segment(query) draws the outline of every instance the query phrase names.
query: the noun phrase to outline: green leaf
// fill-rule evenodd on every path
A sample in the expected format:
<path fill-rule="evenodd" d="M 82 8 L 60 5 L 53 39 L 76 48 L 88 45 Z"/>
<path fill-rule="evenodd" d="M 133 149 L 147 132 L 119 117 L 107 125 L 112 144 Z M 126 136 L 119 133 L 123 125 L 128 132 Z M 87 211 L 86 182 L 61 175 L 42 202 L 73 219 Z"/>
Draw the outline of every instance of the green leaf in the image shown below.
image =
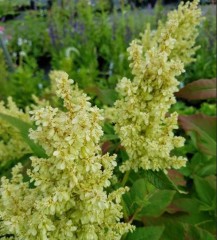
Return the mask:
<path fill-rule="evenodd" d="M 130 220 L 135 219 L 140 221 L 142 217 L 147 216 L 155 216 L 153 217 L 159 216 L 164 212 L 166 208 L 171 202 L 175 193 L 175 191 L 167 190 L 160 190 L 156 189 L 153 185 L 149 183 L 144 179 L 140 179 L 136 181 L 135 182 L 129 192 L 124 195 L 123 198 L 125 205 L 125 209 Z"/>
<path fill-rule="evenodd" d="M 165 229 L 164 231 L 161 239 L 165 240 L 169 240 L 174 239 L 174 236 L 176 236 L 175 239 L 178 240 L 184 240 L 182 239 L 189 240 L 214 240 L 214 236 L 209 232 L 208 231 L 197 226 L 196 226 L 189 224 L 185 224 L 177 222 L 174 222 L 170 221 L 170 222 L 165 224 Z"/>
<path fill-rule="evenodd" d="M 196 174 L 197 176 L 206 177 L 204 176 L 214 175 L 216 172 L 216 161 L 215 157 L 211 157 L 203 154 L 204 153 L 197 152 L 193 157 L 189 163 L 188 165 L 190 168 L 191 174 L 189 175 L 193 175 Z"/>
<path fill-rule="evenodd" d="M 164 226 L 149 226 L 151 227 L 136 228 L 136 230 L 134 232 L 130 233 L 127 235 L 126 240 L 149 240 L 147 239 L 154 240 L 158 240 L 160 239 L 162 234 L 164 230 Z"/>
<path fill-rule="evenodd" d="M 103 135 L 103 136 L 101 140 L 104 141 L 102 142 L 107 141 L 115 140 L 119 139 L 117 135 L 113 134 L 107 134 Z"/>
<path fill-rule="evenodd" d="M 216 98 L 216 79 L 214 78 L 212 79 L 204 79 L 198 80 L 188 84 L 178 92 L 175 94 L 177 98 L 178 97 L 183 98 L 189 100 L 199 100 L 203 99 Z"/>
<path fill-rule="evenodd" d="M 184 229 L 183 224 L 180 223 L 176 221 L 172 221 L 171 219 L 168 219 L 169 223 L 165 223 L 165 229 L 164 231 L 161 239 L 164 240 L 169 240 L 174 239 L 174 235 L 175 236 L 175 240 L 181 240 L 185 239 L 184 236 Z"/>
<path fill-rule="evenodd" d="M 200 240 L 198 239 L 205 240 L 214 240 L 216 239 L 214 235 L 213 235 L 207 231 L 196 226 L 190 225 L 189 224 L 186 230 L 186 238 L 184 239 L 193 240 L 197 239 Z"/>
<path fill-rule="evenodd" d="M 148 170 L 143 174 L 145 174 L 145 178 L 152 184 L 157 188 L 160 189 L 166 189 L 175 190 L 180 192 L 180 190 L 178 188 L 171 180 L 163 171 L 156 171 Z"/>
<path fill-rule="evenodd" d="M 125 149 L 121 148 L 120 147 L 120 152 L 119 150 L 121 158 L 123 162 L 129 159 L 129 157 Z"/>
<path fill-rule="evenodd" d="M 209 161 L 205 162 L 203 166 L 202 165 L 200 169 L 198 169 L 197 175 L 204 177 L 207 176 L 216 174 L 216 159 L 214 158 L 210 159 Z"/>
<path fill-rule="evenodd" d="M 85 92 L 89 94 L 93 94 L 97 96 L 102 102 L 103 104 L 108 105 L 113 105 L 114 102 L 118 99 L 118 95 L 116 91 L 113 89 L 100 89 L 99 87 L 95 87 L 95 86 L 93 87 L 89 87 L 85 89 Z"/>
<path fill-rule="evenodd" d="M 140 179 L 136 181 L 135 181 L 129 192 L 123 195 L 123 199 L 126 204 L 128 216 L 132 215 L 139 209 L 140 209 L 149 204 L 148 199 L 147 201 L 148 195 L 147 183 L 144 179 Z"/>
<path fill-rule="evenodd" d="M 107 121 L 105 122 L 104 123 L 103 128 L 103 132 L 106 134 L 110 134 L 114 135 L 115 133 L 113 125 Z"/>
<path fill-rule="evenodd" d="M 215 199 L 215 190 L 205 178 L 202 178 L 198 176 L 194 176 L 194 182 L 196 191 L 198 196 L 201 201 L 208 205 L 208 207 L 212 206 Z"/>
<path fill-rule="evenodd" d="M 8 123 L 12 125 L 14 127 L 18 129 L 20 133 L 27 145 L 29 145 L 29 146 L 35 155 L 39 157 L 46 157 L 46 154 L 43 148 L 36 144 L 30 139 L 28 135 L 29 135 L 29 129 L 34 127 L 32 125 L 21 120 L 17 118 L 1 113 L 0 112 L 0 117 Z"/>
<path fill-rule="evenodd" d="M 211 220 L 204 221 L 198 224 L 197 223 L 197 227 L 198 227 L 202 229 L 204 229 L 213 234 L 216 234 L 216 218 L 214 218 Z"/>
<path fill-rule="evenodd" d="M 187 132 L 192 132 L 196 134 L 195 137 L 196 144 L 198 149 L 202 152 L 209 155 L 216 156 L 216 117 L 211 117 L 201 114 L 197 114 L 195 115 L 187 116 L 181 115 L 183 116 L 179 116 L 179 123 L 182 128 Z M 194 141 L 194 136 L 190 135 L 192 138 Z"/>
<path fill-rule="evenodd" d="M 202 202 L 197 199 L 192 197 L 190 198 L 182 198 L 174 199 L 172 203 L 172 207 L 177 210 L 175 214 L 173 214 L 176 220 L 177 221 L 185 223 L 193 224 L 197 224 L 202 222 L 205 221 L 212 219 L 212 216 L 211 216 L 205 212 L 200 211 L 201 203 Z"/>
<path fill-rule="evenodd" d="M 157 190 L 152 194 L 150 195 L 149 200 L 148 198 L 150 204 L 147 206 L 142 208 L 142 210 L 138 213 L 136 218 L 140 218 L 139 219 L 145 216 L 152 217 L 158 217 L 164 212 L 165 212 L 167 206 L 172 202 L 175 192 L 176 191 L 166 190 Z"/>

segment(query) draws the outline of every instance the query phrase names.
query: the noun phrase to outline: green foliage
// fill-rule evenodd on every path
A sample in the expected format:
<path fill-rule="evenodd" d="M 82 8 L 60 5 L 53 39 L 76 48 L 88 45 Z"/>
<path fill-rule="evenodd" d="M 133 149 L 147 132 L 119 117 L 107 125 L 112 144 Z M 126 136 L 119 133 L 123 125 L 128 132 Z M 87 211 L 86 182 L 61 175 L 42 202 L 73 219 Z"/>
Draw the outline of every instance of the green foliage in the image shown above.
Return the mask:
<path fill-rule="evenodd" d="M 43 71 L 37 69 L 34 60 L 31 63 L 31 64 L 18 67 L 15 72 L 9 75 L 6 86 L 5 86 L 7 94 L 13 97 L 13 98 L 19 107 L 23 107 L 33 102 L 32 97 L 32 95 L 40 96 L 41 95 L 43 90 L 47 84 L 47 81 L 43 80 Z"/>
<path fill-rule="evenodd" d="M 191 64 L 186 68 L 186 72 L 181 77 L 181 78 L 183 82 L 188 83 L 198 79 L 207 79 L 211 78 L 216 77 L 216 42 L 215 38 L 216 34 L 216 25 L 215 14 L 214 10 L 212 6 L 209 7 L 204 9 L 205 14 L 205 18 L 200 27 L 199 35 L 197 41 L 198 45 L 201 47 L 197 50 L 195 62 Z"/>
<path fill-rule="evenodd" d="M 179 240 L 187 239 L 191 240 L 200 239 L 205 239 L 214 240 L 215 238 L 214 236 L 207 231 L 197 226 L 190 225 L 178 223 L 169 222 L 171 223 L 166 224 L 166 229 L 163 233 L 162 240 L 170 240 L 174 238 L 175 235 L 176 237 L 176 239 Z"/>
<path fill-rule="evenodd" d="M 177 190 L 179 191 L 177 187 L 166 174 L 162 171 L 155 171 L 149 170 L 144 172 L 145 176 L 149 182 L 155 186 L 156 188 L 161 189 L 166 189 Z"/>
<path fill-rule="evenodd" d="M 167 190 L 160 190 L 156 189 L 153 185 L 151 185 L 146 181 L 144 179 L 140 179 L 136 181 L 135 181 L 131 188 L 129 192 L 124 195 L 123 199 L 126 213 L 126 217 L 128 218 L 128 221 L 138 220 L 139 221 L 145 217 L 159 217 L 164 212 L 166 208 L 171 202 L 175 193 L 175 191 Z"/>
<path fill-rule="evenodd" d="M 0 77 L 0 86 L 1 84 L 0 93 L 0 99 L 4 98 L 3 97 L 4 92 L 5 94 L 5 88 L 7 80 L 8 74 L 6 65 L 3 54 L 2 50 L 0 48 L 0 74 L 1 72 Z"/>
<path fill-rule="evenodd" d="M 12 2 L 10 1 L 0 1 L 0 18 L 5 16 L 6 15 L 13 14 L 11 15 L 15 14 L 15 13 Z"/>
<path fill-rule="evenodd" d="M 207 154 L 214 156 L 216 156 L 216 119 L 215 117 L 211 117 L 200 114 L 196 115 L 186 116 L 179 116 L 179 120 L 180 124 L 185 131 L 188 132 L 191 137 L 192 140 L 200 151 Z"/>
<path fill-rule="evenodd" d="M 216 107 L 213 100 L 201 101 L 201 99 L 206 99 L 215 96 L 216 92 L 211 93 L 211 90 L 206 90 L 211 82 L 206 80 L 199 80 L 187 85 L 177 94 L 180 96 L 192 101 L 193 107 L 180 102 L 172 109 L 177 109 L 182 114 L 188 114 L 189 116 L 179 115 L 180 125 L 190 137 L 185 146 L 184 154 L 189 154 L 189 160 L 185 168 L 183 168 L 179 171 L 185 176 L 186 182 L 186 189 L 189 193 L 187 198 L 175 198 L 172 204 L 175 214 L 184 213 L 174 218 L 183 224 L 172 223 L 172 233 L 166 228 L 164 239 L 169 239 L 174 234 L 179 233 L 180 240 L 186 237 L 189 239 L 213 239 L 216 232 L 215 222 L 216 218 L 216 183 L 216 122 Z M 215 89 L 215 80 L 211 80 L 213 81 L 212 85 Z"/>
<path fill-rule="evenodd" d="M 199 152 L 196 152 L 191 159 L 191 161 L 187 163 L 188 172 L 185 172 L 184 175 L 189 177 L 193 177 L 195 175 L 202 177 L 210 176 L 211 175 L 215 175 L 216 171 L 216 164 L 215 157 L 211 157 Z"/>
<path fill-rule="evenodd" d="M 132 233 L 129 233 L 125 239 L 126 240 L 142 240 L 146 239 L 159 240 L 161 239 L 161 236 L 164 230 L 164 227 L 162 226 L 151 226 L 153 227 L 148 226 L 150 227 L 138 228 Z"/>
<path fill-rule="evenodd" d="M 215 188 L 214 181 L 213 183 L 212 179 L 204 179 L 198 176 L 195 176 L 194 179 L 195 189 L 198 199 L 202 202 L 202 206 L 199 208 L 203 211 L 215 211 L 215 205 L 216 201 Z"/>
<path fill-rule="evenodd" d="M 72 77 L 77 81 L 80 87 L 84 87 L 99 84 L 99 86 L 105 86 L 110 88 L 115 86 L 117 82 L 117 78 L 122 74 L 129 74 L 129 72 L 126 51 L 129 41 L 141 31 L 142 27 L 137 25 L 137 21 L 133 19 L 132 15 L 125 14 L 124 12 L 119 13 L 114 12 L 112 17 L 103 11 L 100 13 L 96 13 L 92 7 L 88 5 L 83 6 L 83 1 L 79 1 L 78 5 L 74 6 L 74 2 L 66 9 L 59 9 L 55 4 L 53 7 L 48 19 L 50 26 L 50 31 L 55 31 L 55 35 L 51 35 L 51 40 L 54 45 L 57 46 L 61 44 L 60 40 L 64 39 L 63 47 L 58 51 L 54 48 L 52 51 L 52 67 L 55 69 L 60 69 L 67 70 Z M 70 26 L 72 30 L 69 32 L 66 26 Z M 76 51 L 70 51 L 73 47 Z M 145 18 L 141 13 L 140 17 Z"/>
<path fill-rule="evenodd" d="M 141 218 L 146 216 L 149 217 L 158 217 L 164 213 L 167 206 L 171 203 L 175 193 L 174 191 L 166 190 L 158 190 L 154 192 L 153 192 L 150 198 L 149 197 L 150 206 L 148 206 L 144 207 L 138 215 L 138 219 L 139 217 Z"/>
<path fill-rule="evenodd" d="M 34 127 L 28 123 L 25 122 L 17 118 L 7 115 L 0 113 L 0 118 L 1 118 L 5 120 L 10 124 L 19 130 L 20 134 L 23 138 L 23 139 L 29 146 L 34 154 L 35 155 L 41 157 L 46 157 L 46 155 L 43 149 L 38 145 L 33 142 L 29 137 L 29 129 Z"/>

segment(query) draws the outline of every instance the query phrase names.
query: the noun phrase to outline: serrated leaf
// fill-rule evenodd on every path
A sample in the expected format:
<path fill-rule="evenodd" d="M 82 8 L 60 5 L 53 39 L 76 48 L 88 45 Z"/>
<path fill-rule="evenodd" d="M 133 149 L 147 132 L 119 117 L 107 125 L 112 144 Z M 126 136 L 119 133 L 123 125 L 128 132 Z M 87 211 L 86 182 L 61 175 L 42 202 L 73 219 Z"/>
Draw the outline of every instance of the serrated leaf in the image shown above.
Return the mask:
<path fill-rule="evenodd" d="M 204 79 L 198 80 L 188 84 L 178 92 L 175 94 L 177 98 L 178 97 L 183 98 L 189 100 L 199 100 L 203 99 L 216 98 L 216 79 L 212 78 L 214 79 Z"/>
<path fill-rule="evenodd" d="M 191 132 L 191 131 L 196 134 L 196 143 L 197 147 L 201 152 L 214 156 L 216 156 L 216 117 L 212 117 L 201 114 L 197 114 L 195 115 L 187 116 L 181 115 L 183 116 L 179 116 L 179 123 L 182 128 L 187 132 Z"/>
<path fill-rule="evenodd" d="M 34 127 L 32 125 L 21 120 L 17 118 L 1 113 L 0 112 L 0 117 L 8 123 L 12 125 L 14 127 L 18 129 L 23 139 L 26 143 L 31 149 L 36 156 L 41 157 L 46 157 L 46 154 L 43 148 L 36 144 L 30 139 L 28 135 L 29 135 L 29 129 Z"/>
<path fill-rule="evenodd" d="M 130 233 L 127 235 L 126 240 L 149 240 L 147 239 L 154 240 L 159 240 L 164 230 L 164 226 L 149 226 L 151 227 L 136 228 L 136 230 L 134 232 Z"/>

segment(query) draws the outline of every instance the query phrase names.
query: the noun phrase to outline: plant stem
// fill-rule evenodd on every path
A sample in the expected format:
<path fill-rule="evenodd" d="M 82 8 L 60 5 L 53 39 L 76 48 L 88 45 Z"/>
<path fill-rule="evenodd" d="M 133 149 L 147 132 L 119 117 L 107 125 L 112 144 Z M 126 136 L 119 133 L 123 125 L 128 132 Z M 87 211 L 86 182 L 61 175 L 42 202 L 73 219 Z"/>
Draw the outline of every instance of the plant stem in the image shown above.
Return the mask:
<path fill-rule="evenodd" d="M 0 33 L 0 46 L 3 50 L 3 53 L 8 66 L 10 72 L 13 72 L 14 70 L 13 64 L 9 53 L 7 48 L 5 44 L 1 35 Z"/>
<path fill-rule="evenodd" d="M 130 170 L 126 172 L 121 183 L 123 187 L 124 186 L 125 186 L 128 179 L 129 178 Z"/>
<path fill-rule="evenodd" d="M 129 221 L 127 222 L 131 224 L 136 216 L 142 209 L 144 207 L 140 207 L 138 208 L 137 208 L 133 215 L 131 216 L 133 217 L 130 217 Z"/>

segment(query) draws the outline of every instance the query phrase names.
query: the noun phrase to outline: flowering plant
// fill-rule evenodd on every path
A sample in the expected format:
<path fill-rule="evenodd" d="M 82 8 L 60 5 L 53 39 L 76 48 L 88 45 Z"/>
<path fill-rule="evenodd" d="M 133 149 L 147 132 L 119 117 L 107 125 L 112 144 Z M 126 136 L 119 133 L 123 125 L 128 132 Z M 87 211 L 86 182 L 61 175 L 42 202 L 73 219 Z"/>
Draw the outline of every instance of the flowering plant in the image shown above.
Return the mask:
<path fill-rule="evenodd" d="M 35 97 L 36 102 L 41 106 L 32 106 L 34 110 L 29 112 L 32 117 L 22 112 L 9 100 L 9 110 L 2 102 L 0 118 L 12 120 L 8 122 L 17 126 L 13 119 L 23 120 L 22 127 L 18 128 L 22 134 L 23 128 L 30 130 L 24 122 L 34 123 L 29 132 L 27 143 L 31 149 L 30 153 L 31 167 L 26 168 L 20 163 L 13 168 L 11 180 L 3 176 L 1 187 L 0 198 L 1 238 L 46 240 L 67 239 L 89 240 L 109 239 L 114 240 L 123 239 L 127 240 L 138 239 L 173 239 L 174 233 L 178 240 L 182 240 L 188 237 L 192 239 L 213 239 L 212 231 L 214 198 L 213 187 L 209 178 L 204 183 L 201 177 L 207 177 L 210 169 L 201 171 L 199 176 L 195 176 L 194 171 L 186 173 L 182 168 L 179 172 L 173 169 L 178 169 L 185 165 L 187 160 L 184 153 L 181 157 L 174 151 L 183 145 L 184 139 L 180 136 L 175 136 L 174 131 L 177 127 L 177 113 L 168 114 L 170 107 L 175 101 L 174 92 L 178 90 L 177 76 L 184 72 L 184 66 L 194 60 L 193 55 L 197 49 L 194 45 L 201 13 L 197 6 L 196 0 L 191 3 L 181 4 L 178 10 L 170 13 L 165 24 L 160 23 L 159 27 L 156 31 L 152 31 L 148 28 L 139 40 L 134 40 L 128 49 L 131 69 L 134 77 L 132 81 L 126 78 L 122 79 L 117 87 L 120 97 L 115 103 L 114 107 L 106 110 L 105 114 L 115 124 L 116 135 L 113 131 L 112 124 L 102 126 L 104 121 L 103 110 L 91 106 L 90 98 L 74 84 L 73 80 L 68 79 L 68 75 L 61 71 L 54 71 L 50 74 L 52 85 L 50 92 L 58 97 L 60 102 L 54 97 L 51 102 L 43 101 Z M 100 146 L 102 140 L 108 138 L 119 143 L 118 136 L 121 143 L 115 150 L 118 156 L 106 153 L 105 146 Z M 194 198 L 190 198 L 189 189 L 183 176 L 193 178 L 195 186 Z M 198 118 L 192 118 L 187 123 L 183 117 L 186 131 L 192 130 L 192 124 L 198 123 Z M 103 130 L 113 133 L 103 138 Z M 196 220 L 191 216 L 198 213 L 198 208 L 200 214 Z M 207 196 L 201 195 L 201 189 L 205 189 Z M 204 226 L 204 222 L 210 224 L 211 230 Z M 197 126 L 196 133 L 202 135 L 203 130 L 199 131 Z M 208 157 L 207 162 L 211 163 L 212 159 Z M 178 176 L 178 182 L 173 175 Z M 205 149 L 207 153 L 207 143 Z"/>
<path fill-rule="evenodd" d="M 35 122 L 37 126 L 36 130 L 31 130 L 30 134 L 30 138 L 42 145 L 46 152 L 48 158 L 31 157 L 33 170 L 29 169 L 27 173 L 30 178 L 30 182 L 24 182 L 21 173 L 23 165 L 19 164 L 13 169 L 12 181 L 2 178 L 1 199 L 1 216 L 4 220 L 5 227 L 9 233 L 13 234 L 19 239 L 120 239 L 123 234 L 133 228 L 128 223 L 118 223 L 122 215 L 120 201 L 122 195 L 127 189 L 121 188 L 108 194 L 103 189 L 109 186 L 113 168 L 116 164 L 115 160 L 115 156 L 103 155 L 100 154 L 99 139 L 102 134 L 102 130 L 100 125 L 103 119 L 98 108 L 91 106 L 86 95 L 78 90 L 75 85 L 72 91 L 70 89 L 70 84 L 73 80 L 68 80 L 68 75 L 60 71 L 56 78 L 57 95 L 63 99 L 66 112 L 50 106 L 31 112 L 32 118 Z M 32 181 L 33 187 L 29 187 Z"/>
<path fill-rule="evenodd" d="M 152 32 L 148 29 L 141 35 L 141 39 L 133 41 L 128 49 L 130 64 L 134 78 L 132 81 L 124 77 L 117 86 L 117 90 L 121 96 L 120 100 L 116 101 L 112 116 L 115 123 L 115 129 L 121 140 L 129 156 L 129 161 L 126 161 L 121 167 L 121 171 L 127 171 L 131 169 L 138 171 L 139 168 L 157 170 L 175 168 L 179 168 L 185 165 L 186 159 L 182 157 L 169 156 L 174 147 L 179 147 L 183 146 L 184 138 L 174 136 L 173 130 L 177 128 L 177 114 L 174 113 L 169 116 L 166 115 L 169 109 L 176 101 L 173 93 L 177 91 L 179 83 L 175 77 L 184 72 L 184 65 L 194 60 L 192 56 L 197 48 L 194 45 L 197 34 L 196 28 L 200 22 L 201 11 L 197 7 L 197 0 L 192 3 L 180 4 L 178 10 L 169 13 L 167 23 L 160 25 L 156 31 Z"/>

